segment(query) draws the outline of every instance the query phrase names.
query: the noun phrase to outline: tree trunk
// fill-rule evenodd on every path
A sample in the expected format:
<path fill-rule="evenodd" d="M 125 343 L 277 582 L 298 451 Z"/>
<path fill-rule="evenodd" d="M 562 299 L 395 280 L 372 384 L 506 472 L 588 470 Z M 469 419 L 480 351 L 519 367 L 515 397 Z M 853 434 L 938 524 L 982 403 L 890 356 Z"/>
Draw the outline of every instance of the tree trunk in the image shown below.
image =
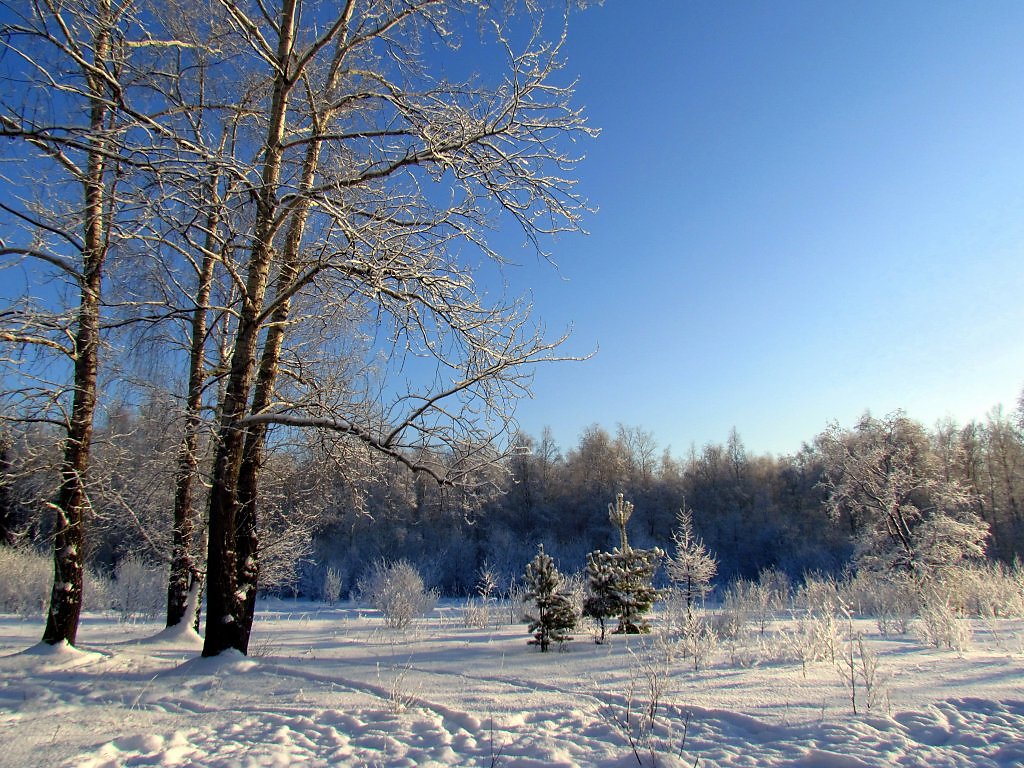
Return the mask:
<path fill-rule="evenodd" d="M 172 536 L 172 553 L 168 586 L 166 621 L 168 627 L 174 626 L 186 618 L 191 586 L 202 578 L 195 561 L 195 534 L 197 514 L 194 503 L 194 487 L 198 469 L 198 448 L 204 376 L 207 317 L 215 260 L 212 254 L 219 215 L 215 212 L 208 217 L 206 252 L 203 257 L 191 327 L 191 342 L 185 422 L 179 453 L 175 480 L 174 517 Z"/>
<path fill-rule="evenodd" d="M 238 484 L 238 518 L 237 523 L 238 581 L 246 595 L 243 618 L 246 648 L 254 615 L 259 573 L 258 547 L 259 543 L 257 498 L 260 472 L 263 466 L 267 428 L 265 424 L 250 425 L 247 432 Z M 280 360 L 291 304 L 289 291 L 298 274 L 298 261 L 309 210 L 309 201 L 303 198 L 290 218 L 289 227 L 281 257 L 282 263 L 277 285 L 276 305 L 271 317 L 256 378 L 250 412 L 257 415 L 270 405 L 280 365 Z M 301 189 L 308 189 L 312 186 L 317 169 L 318 141 L 309 144 L 304 162 Z"/>
<path fill-rule="evenodd" d="M 90 184 L 89 223 L 87 227 L 87 241 L 95 246 L 86 259 L 88 268 L 83 281 L 75 345 L 74 390 L 71 417 L 65 445 L 56 508 L 57 512 L 54 535 L 54 579 L 46 627 L 42 639 L 51 645 L 63 642 L 75 644 L 83 597 L 83 564 L 85 541 L 85 519 L 89 504 L 85 483 L 88 470 L 96 400 L 96 384 L 98 364 L 99 302 L 103 256 L 101 228 L 102 199 L 95 196 L 94 185 Z M 96 163 L 95 178 L 102 176 L 102 163 Z M 102 193 L 102 180 L 98 184 Z"/>
<path fill-rule="evenodd" d="M 105 204 L 109 202 L 104 178 L 107 167 L 106 141 L 103 137 L 108 111 L 104 97 L 105 85 L 101 77 L 88 71 L 86 75 L 91 95 L 89 148 L 84 186 L 83 266 L 74 350 L 74 392 L 57 498 L 54 538 L 54 580 L 43 641 L 52 645 L 64 642 L 75 644 L 83 600 L 83 571 L 85 540 L 85 519 L 89 504 L 86 486 L 95 411 L 98 362 L 100 296 L 108 227 L 105 218 Z M 111 14 L 109 0 L 99 0 L 95 8 L 99 27 L 93 41 L 95 67 L 104 69 L 110 53 Z"/>
<path fill-rule="evenodd" d="M 15 513 L 11 501 L 8 484 L 6 478 L 12 467 L 10 456 L 10 443 L 5 435 L 0 434 L 0 474 L 3 478 L 0 482 L 0 545 L 13 546 L 17 541 L 17 523 Z"/>
<path fill-rule="evenodd" d="M 283 157 L 282 142 L 287 114 L 288 96 L 292 83 L 287 73 L 294 37 L 297 0 L 287 0 L 283 3 L 277 59 L 284 64 L 275 77 L 257 206 L 256 219 L 245 289 L 233 346 L 231 364 L 223 401 L 209 502 L 209 526 L 207 572 L 207 620 L 203 656 L 214 656 L 227 649 L 247 650 L 250 622 L 246 615 L 249 596 L 238 575 L 257 565 L 248 561 L 248 543 L 239 549 L 239 482 L 247 430 L 241 421 L 247 413 L 249 391 L 252 384 L 260 329 L 259 317 L 262 310 L 271 266 L 274 259 L 273 237 L 275 230 L 276 199 Z"/>

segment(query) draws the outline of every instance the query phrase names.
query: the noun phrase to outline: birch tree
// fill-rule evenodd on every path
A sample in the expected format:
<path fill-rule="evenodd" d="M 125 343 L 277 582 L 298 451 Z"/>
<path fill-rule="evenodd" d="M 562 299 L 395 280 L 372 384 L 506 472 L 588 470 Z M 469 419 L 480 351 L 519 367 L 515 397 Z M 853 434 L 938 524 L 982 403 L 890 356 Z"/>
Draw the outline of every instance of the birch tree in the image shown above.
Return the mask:
<path fill-rule="evenodd" d="M 25 294 L 2 311 L 0 338 L 7 346 L 5 361 L 22 383 L 8 398 L 19 417 L 53 423 L 63 430 L 63 455 L 54 502 L 54 582 L 43 640 L 48 643 L 75 642 L 81 609 L 86 517 L 90 508 L 88 478 L 100 356 L 101 312 L 105 265 L 124 237 L 122 226 L 128 197 L 121 192 L 137 159 L 130 150 L 132 124 L 116 106 L 126 101 L 134 29 L 131 3 L 53 1 L 5 4 L 8 19 L 0 35 L 0 74 L 7 94 L 0 102 L 0 133 L 14 146 L 3 165 L 5 180 L 15 194 L 0 203 L 7 228 L 0 249 L 7 275 L 23 264 L 29 279 Z M 69 299 L 64 312 L 43 297 L 54 292 Z M 33 370 L 29 367 L 41 350 L 50 354 Z"/>
<path fill-rule="evenodd" d="M 319 428 L 345 434 L 438 481 L 455 483 L 476 476 L 477 465 L 496 461 L 489 444 L 512 432 L 512 402 L 528 389 L 530 364 L 555 358 L 560 338 L 548 339 L 524 300 L 490 301 L 473 277 L 468 252 L 499 266 L 505 259 L 487 240 L 488 226 L 512 223 L 538 248 L 549 234 L 577 230 L 584 207 L 568 176 L 576 159 L 565 153 L 565 140 L 592 133 L 570 102 L 572 87 L 557 83 L 563 26 L 550 38 L 537 7 L 526 5 L 530 34 L 518 41 L 505 34 L 505 8 L 445 1 L 321 4 L 283 0 L 271 6 L 221 0 L 234 34 L 247 43 L 241 80 L 261 96 L 245 127 L 254 142 L 245 156 L 234 157 L 249 203 L 241 236 L 245 250 L 236 281 L 240 297 L 220 413 L 209 505 L 208 614 L 205 655 L 247 646 L 259 573 L 257 510 L 260 477 L 270 428 Z M 327 334 L 312 340 L 296 330 L 335 316 L 356 317 L 376 343 L 360 377 L 337 391 L 322 386 L 331 374 L 332 339 Z M 478 35 L 503 63 L 500 77 L 485 73 L 451 81 L 436 66 L 455 48 L 459 34 Z M 422 448 L 450 453 L 451 461 L 420 463 L 415 457 Z"/>

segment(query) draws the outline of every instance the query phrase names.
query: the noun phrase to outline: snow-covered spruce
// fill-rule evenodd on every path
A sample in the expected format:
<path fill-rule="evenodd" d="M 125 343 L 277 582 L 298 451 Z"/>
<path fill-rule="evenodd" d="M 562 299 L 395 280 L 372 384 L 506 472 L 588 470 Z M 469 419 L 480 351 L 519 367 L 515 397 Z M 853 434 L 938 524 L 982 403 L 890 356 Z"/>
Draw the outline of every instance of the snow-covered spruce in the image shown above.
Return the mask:
<path fill-rule="evenodd" d="M 634 510 L 634 505 L 620 494 L 608 505 L 610 521 L 618 528 L 622 547 L 611 552 L 594 551 L 587 556 L 588 597 L 584 604 L 584 613 L 598 621 L 600 632 L 597 642 L 603 642 L 605 635 L 605 620 L 614 616 L 620 620 L 615 632 L 621 634 L 637 634 L 649 632 L 649 626 L 645 617 L 652 609 L 654 602 L 662 598 L 662 592 L 653 587 L 654 575 L 666 554 L 660 549 L 641 550 L 629 547 L 626 525 Z"/>
<path fill-rule="evenodd" d="M 527 590 L 526 598 L 534 603 L 536 611 L 528 615 L 529 623 L 528 631 L 535 636 L 527 644 L 538 645 L 542 652 L 546 652 L 552 642 L 563 643 L 573 639 L 568 634 L 576 625 L 579 619 L 570 596 L 564 589 L 564 578 L 555 566 L 553 559 L 544 552 L 543 545 L 539 545 L 537 556 L 526 566 L 525 579 Z"/>

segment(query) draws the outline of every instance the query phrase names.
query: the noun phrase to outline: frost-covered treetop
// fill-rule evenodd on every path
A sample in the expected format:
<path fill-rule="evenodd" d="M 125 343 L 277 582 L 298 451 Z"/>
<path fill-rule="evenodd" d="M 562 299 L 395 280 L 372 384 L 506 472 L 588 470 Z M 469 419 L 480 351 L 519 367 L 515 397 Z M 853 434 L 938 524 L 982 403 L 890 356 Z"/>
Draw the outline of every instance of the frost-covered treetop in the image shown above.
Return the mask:
<path fill-rule="evenodd" d="M 629 548 L 628 540 L 626 530 L 626 525 L 632 514 L 634 507 L 633 503 L 628 501 L 624 501 L 624 493 L 618 493 L 614 502 L 608 504 L 610 522 L 614 525 L 618 527 L 620 533 L 623 552 L 627 552 Z"/>

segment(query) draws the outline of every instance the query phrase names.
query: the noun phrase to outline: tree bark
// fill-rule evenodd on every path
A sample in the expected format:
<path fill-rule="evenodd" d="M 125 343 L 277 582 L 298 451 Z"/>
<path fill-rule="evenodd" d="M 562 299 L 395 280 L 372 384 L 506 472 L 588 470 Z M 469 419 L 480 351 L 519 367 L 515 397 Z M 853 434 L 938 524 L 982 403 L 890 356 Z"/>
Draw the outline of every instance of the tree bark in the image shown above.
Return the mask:
<path fill-rule="evenodd" d="M 246 618 L 249 595 L 238 575 L 257 566 L 249 561 L 248 544 L 239 551 L 239 481 L 247 431 L 242 421 L 246 414 L 256 361 L 261 313 L 274 254 L 273 241 L 275 226 L 276 198 L 283 158 L 282 144 L 292 83 L 287 72 L 294 40 L 297 0 L 284 0 L 276 60 L 282 64 L 275 76 L 264 155 L 261 185 L 257 195 L 257 218 L 248 266 L 245 291 L 238 321 L 222 409 L 209 503 L 209 528 L 207 570 L 207 620 L 203 656 L 214 656 L 229 648 L 246 652 L 249 633 Z"/>
<path fill-rule="evenodd" d="M 259 574 L 258 548 L 259 544 L 257 500 L 260 474 L 264 461 L 267 424 L 252 424 L 247 431 L 238 483 L 239 515 L 237 523 L 238 579 L 246 593 L 245 610 L 243 615 L 246 648 L 254 616 Z M 256 378 L 250 412 L 257 415 L 270 405 L 280 365 L 280 359 L 291 307 L 290 289 L 298 274 L 298 262 L 310 206 L 308 200 L 304 198 L 298 204 L 291 218 L 281 257 L 282 265 L 278 279 L 277 302 L 271 317 Z M 304 162 L 301 189 L 308 190 L 312 185 L 316 174 L 319 142 L 314 141 L 309 144 Z"/>
<path fill-rule="evenodd" d="M 84 181 L 84 232 L 83 265 L 74 349 L 74 391 L 61 471 L 61 480 L 57 496 L 54 538 L 54 579 L 43 641 L 52 645 L 62 642 L 75 644 L 83 600 L 83 579 L 86 515 L 89 505 L 86 486 L 96 401 L 96 386 L 98 365 L 100 299 L 108 229 L 104 210 L 109 196 L 105 183 L 107 149 L 103 133 L 109 111 L 104 97 L 105 85 L 99 74 L 87 71 L 86 76 L 91 96 L 89 149 Z M 96 5 L 98 28 L 93 41 L 95 68 L 104 70 L 111 48 L 111 13 L 109 0 L 99 0 Z"/>
<path fill-rule="evenodd" d="M 12 546 L 16 544 L 18 536 L 16 529 L 17 522 L 15 513 L 11 501 L 8 483 L 4 480 L 0 480 L 0 545 Z M 10 444 L 6 435 L 0 433 L 0 475 L 7 476 L 13 466 L 10 458 Z"/>
<path fill-rule="evenodd" d="M 215 234 L 219 221 L 219 206 L 215 206 L 207 221 L 206 251 L 203 258 L 198 283 L 195 308 L 192 315 L 188 387 L 185 407 L 186 411 L 184 429 L 180 446 L 175 480 L 174 517 L 172 536 L 172 553 L 168 586 L 166 622 L 167 627 L 175 626 L 187 617 L 190 592 L 194 584 L 202 578 L 195 561 L 194 550 L 197 512 L 194 501 L 194 489 L 198 468 L 198 449 L 203 387 L 205 382 L 205 347 L 209 299 L 213 282 Z"/>

